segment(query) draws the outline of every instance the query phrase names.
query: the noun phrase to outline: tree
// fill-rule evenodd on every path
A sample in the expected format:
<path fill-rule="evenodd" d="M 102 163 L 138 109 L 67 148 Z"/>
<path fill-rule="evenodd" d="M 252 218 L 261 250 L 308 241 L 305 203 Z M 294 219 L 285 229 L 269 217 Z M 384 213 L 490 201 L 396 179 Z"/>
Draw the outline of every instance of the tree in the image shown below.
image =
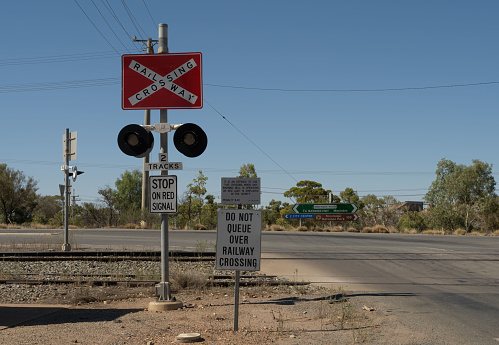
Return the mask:
<path fill-rule="evenodd" d="M 130 172 L 128 170 L 121 174 L 119 178 L 115 182 L 116 189 L 114 197 L 114 204 L 117 209 L 121 212 L 125 210 L 135 209 L 141 209 L 142 187 L 142 173 L 137 169 Z"/>
<path fill-rule="evenodd" d="M 36 181 L 31 177 L 26 177 L 24 172 L 8 168 L 6 164 L 0 164 L 0 209 L 3 214 L 5 223 L 22 223 L 31 220 L 34 207 L 35 209 L 37 196 L 36 191 L 38 190 Z"/>
<path fill-rule="evenodd" d="M 206 202 L 207 203 L 203 205 L 201 213 L 201 223 L 208 229 L 216 229 L 217 225 L 217 219 L 218 203 L 215 202 L 215 196 L 210 194 L 205 197 Z"/>
<path fill-rule="evenodd" d="M 382 211 L 382 208 L 386 206 L 386 204 L 383 198 L 379 198 L 373 194 L 369 194 L 361 198 L 364 206 L 363 210 L 366 215 L 373 225 L 377 225 Z"/>
<path fill-rule="evenodd" d="M 62 212 L 63 207 L 63 203 L 59 194 L 54 196 L 37 196 L 36 206 L 34 210 L 33 209 L 34 218 L 33 220 L 37 222 L 42 224 L 46 224 L 53 219 L 54 219 L 59 212 Z"/>
<path fill-rule="evenodd" d="M 328 203 L 329 194 L 332 192 L 330 190 L 326 190 L 322 188 L 322 184 L 314 181 L 305 180 L 297 183 L 297 186 L 292 188 L 284 193 L 284 196 L 296 199 L 297 203 Z"/>
<path fill-rule="evenodd" d="M 286 203 L 282 203 L 281 201 L 277 201 L 273 199 L 268 203 L 270 204 L 263 209 L 262 219 L 262 223 L 266 226 L 271 226 L 272 224 L 276 224 L 279 218 L 281 218 L 281 214 L 280 211 L 284 208 L 290 204 Z"/>
<path fill-rule="evenodd" d="M 432 183 L 424 199 L 429 204 L 430 222 L 433 227 L 454 230 L 460 227 L 464 227 L 468 231 L 471 229 L 474 223 L 478 223 L 480 219 L 489 216 L 483 212 L 486 210 L 494 210 L 492 202 L 496 201 L 495 187 L 496 183 L 492 174 L 492 165 L 474 159 L 471 166 L 459 165 L 449 160 L 443 159 L 437 164 L 436 178 Z"/>
<path fill-rule="evenodd" d="M 182 207 L 183 211 L 187 216 L 189 228 L 191 227 L 191 222 L 193 218 L 193 215 L 198 215 L 198 219 L 200 218 L 203 204 L 204 204 L 203 198 L 207 191 L 205 186 L 208 179 L 202 172 L 202 170 L 198 170 L 198 175 L 193 181 L 193 182 L 187 185 L 186 199 L 184 207 Z"/>
<path fill-rule="evenodd" d="M 357 194 L 353 189 L 348 187 L 342 192 L 340 192 L 340 196 L 341 202 L 346 203 L 352 203 L 356 204 L 359 208 L 363 208 L 363 204 L 360 199 L 360 198 Z"/>
<path fill-rule="evenodd" d="M 98 190 L 98 194 L 102 196 L 102 200 L 107 207 L 108 210 L 107 215 L 107 224 L 108 226 L 112 226 L 113 222 L 113 216 L 115 215 L 116 211 L 115 205 L 115 201 L 117 197 L 117 192 L 107 185 L 105 188 L 102 188 Z"/>
<path fill-rule="evenodd" d="M 238 177 L 252 178 L 256 178 L 257 176 L 256 170 L 255 169 L 254 164 L 245 164 L 243 165 L 242 165 L 239 171 L 239 175 Z"/>

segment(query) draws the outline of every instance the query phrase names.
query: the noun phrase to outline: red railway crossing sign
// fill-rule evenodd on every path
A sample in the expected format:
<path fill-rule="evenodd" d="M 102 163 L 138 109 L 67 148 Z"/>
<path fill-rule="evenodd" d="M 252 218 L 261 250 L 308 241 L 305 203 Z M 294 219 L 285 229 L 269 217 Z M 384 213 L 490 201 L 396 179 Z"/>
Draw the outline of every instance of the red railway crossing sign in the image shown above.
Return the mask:
<path fill-rule="evenodd" d="M 123 110 L 144 109 L 198 109 L 203 107 L 202 86 L 202 53 L 170 53 L 168 54 L 126 54 L 122 56 L 122 106 Z"/>

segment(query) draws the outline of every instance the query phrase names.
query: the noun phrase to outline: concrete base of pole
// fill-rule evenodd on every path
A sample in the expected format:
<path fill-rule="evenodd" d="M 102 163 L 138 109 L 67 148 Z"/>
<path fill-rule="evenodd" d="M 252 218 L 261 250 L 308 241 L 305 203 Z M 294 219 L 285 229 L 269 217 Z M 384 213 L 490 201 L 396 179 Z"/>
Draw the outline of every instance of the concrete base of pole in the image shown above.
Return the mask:
<path fill-rule="evenodd" d="M 148 307 L 148 311 L 163 311 L 176 310 L 183 307 L 183 303 L 180 301 L 152 301 L 154 302 L 150 302 Z"/>
<path fill-rule="evenodd" d="M 62 247 L 62 251 L 71 251 L 71 245 L 69 244 L 63 244 Z"/>

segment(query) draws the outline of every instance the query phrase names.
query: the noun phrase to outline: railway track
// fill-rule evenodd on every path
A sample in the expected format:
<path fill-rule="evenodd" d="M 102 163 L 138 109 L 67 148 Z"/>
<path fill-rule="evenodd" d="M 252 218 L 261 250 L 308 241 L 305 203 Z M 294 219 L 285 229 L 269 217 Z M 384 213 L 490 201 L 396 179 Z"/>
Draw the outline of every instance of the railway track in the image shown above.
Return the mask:
<path fill-rule="evenodd" d="M 0 262 L 3 261 L 95 261 L 108 262 L 124 260 L 137 261 L 159 261 L 161 257 L 161 251 L 66 251 L 40 251 L 36 252 L 0 252 Z M 201 252 L 179 251 L 170 251 L 169 256 L 170 260 L 183 261 L 214 261 L 216 256 L 216 252 Z"/>
<path fill-rule="evenodd" d="M 74 284 L 89 286 L 153 286 L 160 282 L 159 277 L 155 276 L 151 279 L 143 279 L 144 275 L 140 272 L 130 273 L 114 273 L 108 274 L 104 273 L 66 272 L 51 273 L 45 272 L 34 273 L 13 268 L 7 271 L 0 269 L 0 279 L 0 284 L 44 285 L 53 284 L 59 285 Z M 3 262 L 20 263 L 27 265 L 38 262 L 42 263 L 51 262 L 79 262 L 91 261 L 97 264 L 128 262 L 159 262 L 161 258 L 161 251 L 73 251 L 69 252 L 49 251 L 41 252 L 0 252 L 0 268 Z M 230 286 L 234 284 L 234 276 L 229 274 L 222 274 L 214 270 L 216 252 L 201 252 L 173 251 L 168 254 L 170 262 L 202 262 L 212 266 L 213 274 L 208 275 L 206 279 L 206 286 Z M 288 286 L 307 285 L 309 283 L 283 280 L 277 277 L 244 272 L 240 276 L 240 286 L 275 286 L 284 285 Z"/>

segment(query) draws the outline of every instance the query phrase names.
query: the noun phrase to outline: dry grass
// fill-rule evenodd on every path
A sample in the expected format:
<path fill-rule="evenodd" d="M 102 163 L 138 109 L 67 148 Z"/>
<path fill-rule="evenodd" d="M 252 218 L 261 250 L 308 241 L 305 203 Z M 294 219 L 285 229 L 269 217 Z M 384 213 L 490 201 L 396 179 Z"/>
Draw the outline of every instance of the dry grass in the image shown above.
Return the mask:
<path fill-rule="evenodd" d="M 347 232 L 356 233 L 360 232 L 361 231 L 353 227 L 348 227 Z"/>
<path fill-rule="evenodd" d="M 0 224 L 0 229 L 22 229 L 22 227 L 17 225 L 5 224 Z"/>
<path fill-rule="evenodd" d="M 187 271 L 180 271 L 172 273 L 172 283 L 174 288 L 178 291 L 184 289 L 198 289 L 196 290 L 202 289 L 206 287 L 207 279 L 206 274 L 200 271 L 191 270 Z"/>
<path fill-rule="evenodd" d="M 466 230 L 462 229 L 456 229 L 453 233 L 453 235 L 465 235 L 467 234 Z"/>
<path fill-rule="evenodd" d="M 325 229 L 328 232 L 342 232 L 344 231 L 344 227 L 342 226 L 336 226 L 332 227 L 329 227 Z"/>
<path fill-rule="evenodd" d="M 136 224 L 132 223 L 127 223 L 129 224 L 126 224 L 122 227 L 125 229 L 140 229 L 140 226 Z"/>
<path fill-rule="evenodd" d="M 432 235 L 444 235 L 446 234 L 444 230 L 425 230 L 421 233 L 423 234 Z"/>
<path fill-rule="evenodd" d="M 407 229 L 407 228 L 403 230 L 403 233 L 408 234 L 417 234 L 421 232 L 417 229 Z"/>
<path fill-rule="evenodd" d="M 489 235 L 491 236 L 499 236 L 499 230 L 496 230 Z"/>
<path fill-rule="evenodd" d="M 309 231 L 307 230 L 309 229 L 305 226 L 300 226 L 296 228 L 295 227 L 294 231 L 303 232 Z"/>
<path fill-rule="evenodd" d="M 366 233 L 389 233 L 388 228 L 382 225 L 376 225 L 372 227 L 364 227 L 361 232 Z"/>
<path fill-rule="evenodd" d="M 286 229 L 283 226 L 275 224 L 273 224 L 269 227 L 266 228 L 270 230 L 271 231 L 283 231 Z"/>

